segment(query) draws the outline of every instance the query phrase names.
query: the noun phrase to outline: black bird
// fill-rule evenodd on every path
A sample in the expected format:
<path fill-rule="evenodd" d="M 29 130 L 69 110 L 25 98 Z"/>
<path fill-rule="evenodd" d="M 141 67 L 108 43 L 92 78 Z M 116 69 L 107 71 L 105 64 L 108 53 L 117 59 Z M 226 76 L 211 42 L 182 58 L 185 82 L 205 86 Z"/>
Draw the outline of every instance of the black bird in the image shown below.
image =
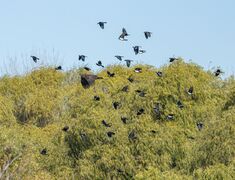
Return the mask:
<path fill-rule="evenodd" d="M 124 92 L 128 92 L 129 88 L 129 86 L 127 85 L 123 87 L 122 90 Z"/>
<path fill-rule="evenodd" d="M 104 66 L 103 66 L 101 61 L 98 61 L 96 64 L 96 65 L 104 68 Z"/>
<path fill-rule="evenodd" d="M 162 77 L 163 75 L 164 74 L 160 71 L 159 71 L 155 73 L 158 75 L 156 76 Z"/>
<path fill-rule="evenodd" d="M 121 117 L 122 122 L 125 124 L 127 124 L 127 118 L 125 117 Z"/>
<path fill-rule="evenodd" d="M 89 71 L 92 70 L 88 67 L 84 67 L 85 70 Z"/>
<path fill-rule="evenodd" d="M 115 73 L 110 73 L 112 72 L 107 71 L 108 76 L 110 77 L 114 77 L 115 75 Z"/>
<path fill-rule="evenodd" d="M 193 86 L 192 86 L 188 89 L 187 93 L 190 95 L 192 95 L 194 90 Z"/>
<path fill-rule="evenodd" d="M 113 105 L 114 109 L 118 109 L 120 107 L 120 103 L 118 102 L 113 102 Z"/>
<path fill-rule="evenodd" d="M 69 130 L 69 126 L 66 126 L 61 129 L 66 132 Z"/>
<path fill-rule="evenodd" d="M 47 155 L 47 149 L 45 148 L 41 150 L 40 154 L 43 155 Z"/>
<path fill-rule="evenodd" d="M 59 66 L 54 69 L 56 70 L 62 70 L 62 66 Z"/>
<path fill-rule="evenodd" d="M 168 114 L 167 116 L 167 120 L 173 120 L 174 118 L 174 114 Z"/>
<path fill-rule="evenodd" d="M 107 133 L 108 137 L 110 137 L 111 138 L 114 134 L 115 136 L 115 133 L 110 131 L 108 132 Z"/>
<path fill-rule="evenodd" d="M 98 96 L 94 96 L 94 100 L 96 101 L 100 101 L 100 97 Z"/>
<path fill-rule="evenodd" d="M 137 139 L 137 136 L 134 130 L 133 130 L 129 133 L 128 137 L 130 141 L 131 139 L 133 141 Z"/>
<path fill-rule="evenodd" d="M 214 73 L 216 77 L 220 75 L 222 73 L 224 73 L 219 69 L 217 69 Z"/>
<path fill-rule="evenodd" d="M 31 57 L 36 64 L 37 62 L 39 59 L 39 58 L 35 56 L 31 56 Z"/>
<path fill-rule="evenodd" d="M 106 127 L 111 127 L 110 123 L 109 125 L 105 120 L 102 120 L 102 124 Z"/>
<path fill-rule="evenodd" d="M 135 68 L 134 72 L 135 71 L 137 73 L 141 73 L 142 72 L 142 68 Z"/>
<path fill-rule="evenodd" d="M 174 57 L 170 57 L 172 58 L 169 58 L 169 62 L 174 62 L 175 60 L 179 60 L 178 59 Z"/>
<path fill-rule="evenodd" d="M 151 133 L 156 134 L 156 131 L 155 130 L 151 130 Z"/>
<path fill-rule="evenodd" d="M 129 40 L 124 38 L 127 36 L 129 36 L 129 35 L 126 30 L 125 28 L 122 29 L 122 33 L 119 37 L 119 40 L 123 41 L 127 41 Z"/>
<path fill-rule="evenodd" d="M 97 24 L 102 28 L 100 29 L 104 29 L 104 25 L 108 23 L 106 22 L 98 22 Z"/>
<path fill-rule="evenodd" d="M 177 100 L 177 105 L 180 109 L 184 108 L 184 107 L 183 103 L 179 100 L 178 102 Z"/>
<path fill-rule="evenodd" d="M 122 61 L 122 59 L 124 56 L 117 55 L 115 56 L 118 60 Z"/>
<path fill-rule="evenodd" d="M 130 67 L 132 61 L 133 63 L 133 60 L 132 60 L 127 59 L 125 60 L 126 62 L 127 67 Z"/>
<path fill-rule="evenodd" d="M 133 81 L 134 83 L 134 79 L 130 77 L 129 76 L 128 81 L 132 83 Z"/>
<path fill-rule="evenodd" d="M 152 34 L 152 32 L 145 31 L 144 34 L 146 39 L 150 38 Z"/>
<path fill-rule="evenodd" d="M 140 97 L 145 97 L 146 93 L 144 91 L 140 90 L 136 90 L 137 94 L 138 92 Z"/>
<path fill-rule="evenodd" d="M 203 127 L 204 126 L 202 122 L 198 122 L 197 125 L 198 130 L 201 131 Z"/>
<path fill-rule="evenodd" d="M 84 62 L 87 56 L 83 55 L 79 55 L 78 58 L 79 62 L 80 60 Z"/>
<path fill-rule="evenodd" d="M 143 114 L 143 113 L 146 111 L 142 108 L 138 110 L 137 114 L 138 116 Z"/>
<path fill-rule="evenodd" d="M 141 46 L 133 46 L 133 48 L 135 55 L 139 54 L 139 51 Z"/>
<path fill-rule="evenodd" d="M 81 83 L 83 87 L 83 88 L 87 89 L 88 88 L 93 84 L 94 84 L 95 80 L 98 79 L 104 79 L 101 77 L 99 77 L 95 75 L 82 74 L 84 75 L 81 75 Z"/>

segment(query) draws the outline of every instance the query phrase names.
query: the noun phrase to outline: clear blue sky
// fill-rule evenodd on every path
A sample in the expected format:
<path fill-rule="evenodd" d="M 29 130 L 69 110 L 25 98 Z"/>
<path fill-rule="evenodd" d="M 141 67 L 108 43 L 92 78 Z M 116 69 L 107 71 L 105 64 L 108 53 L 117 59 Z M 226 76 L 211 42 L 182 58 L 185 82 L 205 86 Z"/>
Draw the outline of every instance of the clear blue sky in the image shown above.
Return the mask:
<path fill-rule="evenodd" d="M 234 74 L 235 68 L 234 62 L 235 42 L 235 0 L 199 0 L 195 1 L 183 0 L 146 0 L 142 1 L 134 0 L 37 0 L 2 0 L 0 8 L 0 73 L 5 73 L 7 68 L 8 73 L 17 69 L 19 72 L 37 67 L 33 63 L 29 56 L 33 54 L 40 57 L 43 64 L 51 64 L 62 65 L 64 69 L 68 69 L 74 66 L 83 65 L 77 59 L 78 54 L 84 54 L 88 56 L 87 62 L 90 67 L 95 68 L 95 62 L 100 59 L 104 62 L 104 65 L 111 64 L 118 62 L 113 56 L 117 54 L 123 55 L 127 58 L 148 64 L 154 65 L 158 67 L 167 63 L 169 57 L 174 55 L 183 57 L 187 60 L 191 59 L 195 62 L 207 69 L 211 60 L 210 67 L 222 66 L 223 70 L 230 74 Z M 124 26 L 131 35 L 128 42 L 122 42 L 117 39 L 121 31 Z M 140 45 L 147 50 L 147 54 L 135 56 L 132 49 L 132 45 Z M 143 34 L 145 30 L 153 31 L 153 36 L 150 40 L 145 40 Z M 98 21 L 107 21 L 108 23 L 103 31 L 97 25 Z"/>

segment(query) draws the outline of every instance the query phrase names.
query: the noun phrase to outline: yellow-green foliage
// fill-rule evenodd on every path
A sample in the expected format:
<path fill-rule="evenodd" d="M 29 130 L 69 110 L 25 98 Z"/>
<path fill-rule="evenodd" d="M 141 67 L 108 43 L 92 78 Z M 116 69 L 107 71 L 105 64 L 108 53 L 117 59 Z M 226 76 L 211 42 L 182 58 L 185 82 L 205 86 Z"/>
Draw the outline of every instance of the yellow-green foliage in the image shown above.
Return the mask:
<path fill-rule="evenodd" d="M 161 179 L 234 179 L 235 169 L 235 126 L 235 81 L 233 77 L 223 80 L 215 77 L 211 72 L 207 72 L 197 65 L 180 60 L 169 65 L 158 68 L 146 65 L 137 65 L 131 68 L 120 66 L 110 66 L 97 74 L 104 78 L 96 80 L 95 84 L 88 89 L 84 89 L 80 82 L 80 73 L 87 73 L 81 69 L 65 72 L 59 72 L 49 68 L 42 68 L 23 76 L 10 77 L 6 76 L 0 79 L 0 178 L 29 179 Z M 160 118 L 156 115 L 153 108 L 158 101 L 162 106 Z M 188 95 L 186 91 L 191 85 L 195 88 L 192 96 Z M 140 97 L 135 90 L 142 90 L 146 91 L 146 97 Z M 120 107 L 115 110 L 112 105 L 114 101 L 121 102 Z M 200 132 L 197 128 L 197 122 L 201 122 L 205 125 Z M 177 100 L 182 101 L 185 106 L 181 109 L 177 107 Z M 171 113 L 175 114 L 174 120 L 167 120 L 166 116 Z M 142 67 L 142 73 L 134 73 L 134 67 Z M 115 77 L 108 77 L 106 71 L 115 72 Z M 142 108 L 145 110 L 144 114 L 138 116 L 137 111 Z M 102 119 L 112 126 L 107 128 L 102 124 Z M 157 77 L 156 72 L 163 71 L 163 77 Z M 70 127 L 67 132 L 61 131 L 64 126 Z M 111 137 L 106 136 L 109 131 L 116 133 Z M 47 151 L 46 156 L 40 153 L 45 147 Z M 123 92 L 122 88 L 128 85 L 128 92 Z M 135 139 L 128 138 L 130 133 L 134 133 Z M 95 101 L 93 96 L 99 96 L 101 101 Z M 127 117 L 126 124 L 122 122 L 121 117 Z M 131 84 L 128 80 L 129 76 L 135 80 Z M 11 165 L 6 168 L 7 162 Z"/>

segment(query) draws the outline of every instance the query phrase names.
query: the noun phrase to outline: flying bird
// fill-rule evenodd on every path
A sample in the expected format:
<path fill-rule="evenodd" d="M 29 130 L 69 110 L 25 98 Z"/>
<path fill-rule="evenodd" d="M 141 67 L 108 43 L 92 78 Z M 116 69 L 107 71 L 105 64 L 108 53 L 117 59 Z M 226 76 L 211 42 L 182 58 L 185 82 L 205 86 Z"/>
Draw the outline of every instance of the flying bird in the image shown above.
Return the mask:
<path fill-rule="evenodd" d="M 85 70 L 89 71 L 92 70 L 88 67 L 84 67 Z"/>
<path fill-rule="evenodd" d="M 97 24 L 99 25 L 101 29 L 104 29 L 104 25 L 108 23 L 106 22 L 98 22 Z"/>
<path fill-rule="evenodd" d="M 170 59 L 169 57 L 169 62 L 173 62 L 179 59 L 176 59 L 178 58 L 172 57 Z"/>
<path fill-rule="evenodd" d="M 47 149 L 45 148 L 41 150 L 40 154 L 43 155 L 47 155 Z"/>
<path fill-rule="evenodd" d="M 129 86 L 127 85 L 123 87 L 122 90 L 124 92 L 128 92 L 129 88 Z"/>
<path fill-rule="evenodd" d="M 133 63 L 133 60 L 132 60 L 127 59 L 125 60 L 126 62 L 127 67 L 130 67 L 132 61 Z"/>
<path fill-rule="evenodd" d="M 143 113 L 146 111 L 142 108 L 138 110 L 137 113 L 138 116 L 143 114 Z"/>
<path fill-rule="evenodd" d="M 62 128 L 62 131 L 67 132 L 69 130 L 69 126 L 66 126 Z"/>
<path fill-rule="evenodd" d="M 115 73 L 110 73 L 112 72 L 107 71 L 108 76 L 110 77 L 114 77 L 115 75 Z"/>
<path fill-rule="evenodd" d="M 188 89 L 187 93 L 190 95 L 192 95 L 194 90 L 193 86 L 192 86 Z"/>
<path fill-rule="evenodd" d="M 111 138 L 114 134 L 115 136 L 115 133 L 111 131 L 110 131 L 108 132 L 107 133 L 108 137 L 110 137 Z"/>
<path fill-rule="evenodd" d="M 100 101 L 100 97 L 98 96 L 94 96 L 94 100 L 96 101 Z"/>
<path fill-rule="evenodd" d="M 96 64 L 96 65 L 104 68 L 104 67 L 101 61 L 98 61 Z"/>
<path fill-rule="evenodd" d="M 164 74 L 160 71 L 156 72 L 156 73 L 158 77 L 162 77 L 163 75 Z"/>
<path fill-rule="evenodd" d="M 122 61 L 122 60 L 124 56 L 117 55 L 115 56 L 118 60 Z"/>
<path fill-rule="evenodd" d="M 183 103 L 179 100 L 178 102 L 177 100 L 177 105 L 180 109 L 184 108 L 184 107 Z"/>
<path fill-rule="evenodd" d="M 137 68 L 139 67 L 135 68 L 134 72 L 135 71 L 137 73 L 141 73 L 142 72 L 142 68 Z"/>
<path fill-rule="evenodd" d="M 197 125 L 198 130 L 201 131 L 203 127 L 204 126 L 202 122 L 198 122 Z"/>
<path fill-rule="evenodd" d="M 214 73 L 216 77 L 223 73 L 221 70 L 222 69 L 217 69 Z"/>
<path fill-rule="evenodd" d="M 118 102 L 113 102 L 113 105 L 114 109 L 118 109 L 120 107 L 120 103 Z"/>
<path fill-rule="evenodd" d="M 83 88 L 87 89 L 88 88 L 93 84 L 94 84 L 95 80 L 98 79 L 104 79 L 101 77 L 99 77 L 95 75 L 82 74 L 84 75 L 81 75 L 81 83 L 83 87 Z"/>
<path fill-rule="evenodd" d="M 87 56 L 83 55 L 79 55 L 78 58 L 79 62 L 80 60 L 84 62 Z"/>
<path fill-rule="evenodd" d="M 31 57 L 36 64 L 37 62 L 39 59 L 39 58 L 35 56 L 31 56 Z"/>
<path fill-rule="evenodd" d="M 135 55 L 139 54 L 139 51 L 141 46 L 133 46 L 133 48 Z"/>
<path fill-rule="evenodd" d="M 122 122 L 125 124 L 127 124 L 127 118 L 125 117 L 121 117 Z"/>
<path fill-rule="evenodd" d="M 102 124 L 106 127 L 111 127 L 111 124 L 109 124 L 104 120 L 102 120 Z"/>
<path fill-rule="evenodd" d="M 168 114 L 167 116 L 167 120 L 173 120 L 174 118 L 174 114 Z"/>
<path fill-rule="evenodd" d="M 126 30 L 127 29 L 123 28 L 122 31 L 121 35 L 119 36 L 119 40 L 123 41 L 127 41 L 129 40 L 124 38 L 128 36 L 129 36 L 129 35 Z"/>
<path fill-rule="evenodd" d="M 152 34 L 152 32 L 145 31 L 144 34 L 146 39 L 150 38 Z"/>
<path fill-rule="evenodd" d="M 133 81 L 134 83 L 134 79 L 130 77 L 129 76 L 128 81 L 132 83 Z"/>
<path fill-rule="evenodd" d="M 62 66 L 59 66 L 54 69 L 56 70 L 62 70 Z"/>

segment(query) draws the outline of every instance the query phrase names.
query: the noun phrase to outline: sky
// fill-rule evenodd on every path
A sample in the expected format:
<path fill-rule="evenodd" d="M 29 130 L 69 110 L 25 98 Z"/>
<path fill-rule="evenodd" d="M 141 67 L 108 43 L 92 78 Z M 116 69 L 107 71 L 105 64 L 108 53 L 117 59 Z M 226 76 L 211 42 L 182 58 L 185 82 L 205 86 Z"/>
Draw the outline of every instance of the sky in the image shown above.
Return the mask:
<path fill-rule="evenodd" d="M 49 65 L 53 66 L 62 65 L 64 70 L 68 70 L 72 68 L 87 65 L 96 70 L 100 69 L 94 64 L 101 59 L 104 65 L 116 64 L 121 63 L 113 57 L 116 55 L 122 55 L 127 59 L 133 59 L 137 63 L 143 63 L 159 67 L 168 63 L 168 58 L 174 56 L 183 58 L 187 61 L 192 61 L 202 66 L 206 69 L 214 69 L 220 66 L 225 73 L 225 76 L 234 74 L 235 68 L 235 61 L 234 57 L 235 47 L 235 0 L 199 0 L 195 1 L 183 0 L 145 0 L 143 1 L 133 0 L 22 0 L 18 1 L 14 0 L 1 0 L 0 13 L 0 75 L 6 74 L 16 74 L 29 71 L 44 65 Z M 117 40 L 123 27 L 125 27 L 130 36 L 128 42 L 124 42 Z M 139 45 L 147 51 L 145 54 L 136 56 L 133 51 L 132 46 Z M 77 59 L 79 54 L 83 54 L 88 56 L 87 61 L 83 63 Z M 152 38 L 147 40 L 144 37 L 143 31 L 149 31 L 153 32 Z M 107 21 L 107 23 L 104 30 L 100 29 L 96 22 Z M 39 64 L 35 64 L 30 57 L 32 55 L 38 56 L 40 60 Z"/>

